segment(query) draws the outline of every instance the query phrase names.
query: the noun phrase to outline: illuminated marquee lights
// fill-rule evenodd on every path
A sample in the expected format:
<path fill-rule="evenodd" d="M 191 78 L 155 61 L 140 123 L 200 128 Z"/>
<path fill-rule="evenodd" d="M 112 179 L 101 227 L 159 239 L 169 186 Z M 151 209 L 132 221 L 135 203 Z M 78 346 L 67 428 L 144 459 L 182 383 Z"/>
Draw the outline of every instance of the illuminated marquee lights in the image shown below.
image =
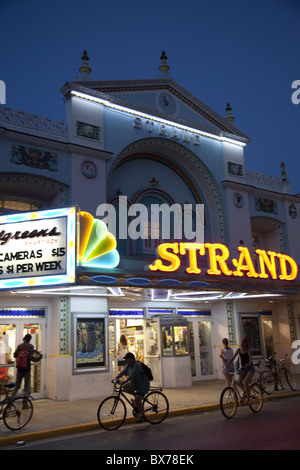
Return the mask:
<path fill-rule="evenodd" d="M 49 210 L 6 215 L 0 216 L 0 289 L 18 288 L 70 284 L 75 282 L 76 268 L 76 207 Z"/>
<path fill-rule="evenodd" d="M 270 278 L 291 281 L 297 277 L 298 273 L 298 268 L 296 263 L 292 258 L 287 255 L 258 249 L 256 251 L 258 258 L 260 269 L 260 273 L 256 272 L 250 253 L 247 247 L 239 246 L 238 250 L 240 253 L 239 259 L 232 258 L 231 263 L 236 269 L 231 269 L 228 265 L 230 254 L 229 250 L 225 245 L 217 243 L 212 244 L 210 243 L 165 243 L 158 246 L 158 256 L 162 259 L 156 259 L 154 263 L 149 266 L 150 271 L 176 272 L 181 266 L 181 261 L 180 257 L 188 254 L 189 265 L 185 271 L 190 274 L 200 274 L 202 270 L 198 267 L 197 260 L 198 255 L 204 256 L 207 248 L 209 257 L 209 268 L 206 274 L 219 276 L 220 275 L 242 277 L 246 274 L 247 278 L 256 278 L 265 279 Z M 164 265 L 163 261 L 170 262 Z M 280 273 L 278 276 L 278 267 Z"/>
<path fill-rule="evenodd" d="M 79 239 L 78 262 L 80 266 L 99 268 L 115 268 L 119 263 L 120 259 L 118 251 L 116 249 L 116 238 L 109 232 L 105 223 L 98 219 L 96 219 L 89 213 L 81 211 L 79 214 Z"/>

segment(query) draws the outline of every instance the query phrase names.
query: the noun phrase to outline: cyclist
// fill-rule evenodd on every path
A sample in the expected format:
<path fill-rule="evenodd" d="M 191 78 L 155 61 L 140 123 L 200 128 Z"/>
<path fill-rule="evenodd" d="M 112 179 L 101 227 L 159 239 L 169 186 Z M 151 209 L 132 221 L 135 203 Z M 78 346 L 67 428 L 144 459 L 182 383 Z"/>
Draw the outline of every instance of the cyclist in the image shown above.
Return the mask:
<path fill-rule="evenodd" d="M 225 364 L 226 368 L 235 358 L 239 353 L 241 361 L 241 366 L 238 373 L 239 375 L 239 384 L 245 389 L 247 398 L 247 402 L 244 403 L 249 405 L 250 399 L 250 387 L 249 389 L 250 382 L 255 372 L 255 370 L 252 361 L 252 355 L 250 347 L 246 338 L 242 338 L 240 342 L 240 346 L 235 352 L 231 359 Z"/>
<path fill-rule="evenodd" d="M 129 352 L 123 357 L 126 362 L 125 368 L 115 377 L 118 379 L 125 375 L 127 379 L 123 381 L 123 387 L 124 391 L 136 397 L 132 401 L 133 405 L 136 405 L 139 411 L 140 416 L 137 422 L 141 423 L 146 420 L 144 412 L 143 397 L 148 393 L 150 386 L 149 380 L 145 374 L 143 370 L 142 366 L 139 361 L 136 361 L 133 353 Z"/>

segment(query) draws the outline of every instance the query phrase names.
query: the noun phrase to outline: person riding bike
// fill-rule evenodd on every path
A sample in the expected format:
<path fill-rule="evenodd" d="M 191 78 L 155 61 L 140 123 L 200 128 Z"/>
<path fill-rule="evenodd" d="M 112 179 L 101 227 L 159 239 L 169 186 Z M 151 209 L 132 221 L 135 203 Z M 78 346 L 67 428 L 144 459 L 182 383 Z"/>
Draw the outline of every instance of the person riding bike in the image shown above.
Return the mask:
<path fill-rule="evenodd" d="M 116 376 L 115 380 L 117 380 L 123 376 L 127 376 L 127 379 L 123 381 L 123 390 L 128 393 L 135 396 L 135 400 L 132 400 L 132 404 L 138 408 L 140 416 L 137 422 L 143 422 L 146 420 L 144 412 L 143 398 L 149 391 L 150 386 L 150 382 L 148 378 L 144 372 L 142 366 L 140 362 L 135 360 L 134 353 L 128 352 L 124 357 L 126 364 L 125 368 Z"/>

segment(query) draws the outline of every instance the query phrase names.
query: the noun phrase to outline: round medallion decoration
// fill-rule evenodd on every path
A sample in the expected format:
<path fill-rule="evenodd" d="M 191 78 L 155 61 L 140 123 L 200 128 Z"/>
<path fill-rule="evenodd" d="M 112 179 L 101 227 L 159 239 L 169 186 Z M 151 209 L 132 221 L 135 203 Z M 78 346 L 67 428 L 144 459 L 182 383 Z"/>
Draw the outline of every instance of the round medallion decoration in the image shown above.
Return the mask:
<path fill-rule="evenodd" d="M 242 195 L 239 193 L 234 193 L 233 198 L 234 205 L 239 208 L 243 207 L 244 203 L 244 199 Z"/>
<path fill-rule="evenodd" d="M 177 109 L 177 105 L 176 101 L 173 96 L 169 93 L 165 92 L 163 92 L 158 95 L 158 105 L 161 111 L 167 114 L 168 114 L 172 115 L 176 113 Z"/>
<path fill-rule="evenodd" d="M 85 160 L 81 162 L 81 171 L 84 176 L 88 178 L 95 178 L 97 174 L 97 168 L 95 164 L 91 161 L 89 160 Z"/>

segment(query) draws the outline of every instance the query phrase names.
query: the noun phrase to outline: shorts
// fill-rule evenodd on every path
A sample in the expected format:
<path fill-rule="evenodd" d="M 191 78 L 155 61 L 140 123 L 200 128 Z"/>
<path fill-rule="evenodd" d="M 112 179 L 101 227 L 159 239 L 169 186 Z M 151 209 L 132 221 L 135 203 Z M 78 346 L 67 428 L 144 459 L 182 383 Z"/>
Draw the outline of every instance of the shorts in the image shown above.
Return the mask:
<path fill-rule="evenodd" d="M 222 373 L 225 374 L 233 373 L 234 371 L 234 364 L 229 364 L 228 366 L 224 366 L 222 370 Z"/>
<path fill-rule="evenodd" d="M 243 366 L 240 368 L 238 373 L 240 373 L 242 370 L 246 375 L 249 372 L 255 373 L 255 369 L 252 363 L 250 367 Z"/>

